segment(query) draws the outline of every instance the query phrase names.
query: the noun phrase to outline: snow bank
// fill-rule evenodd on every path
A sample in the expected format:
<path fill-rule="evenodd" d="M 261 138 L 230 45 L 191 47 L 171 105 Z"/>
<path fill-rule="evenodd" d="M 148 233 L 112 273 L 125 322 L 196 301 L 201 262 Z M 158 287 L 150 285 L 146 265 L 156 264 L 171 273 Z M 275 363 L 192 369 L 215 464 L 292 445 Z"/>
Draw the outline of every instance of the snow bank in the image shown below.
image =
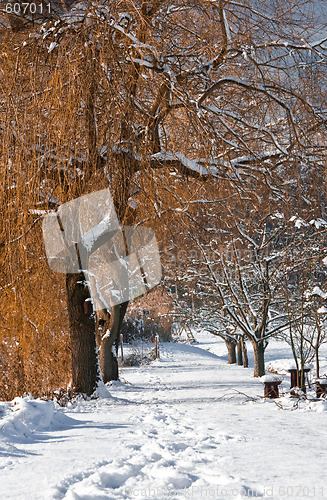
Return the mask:
<path fill-rule="evenodd" d="M 310 402 L 305 409 L 306 410 L 313 411 L 319 413 L 325 413 L 327 410 L 327 401 L 325 400 L 320 400 L 322 401 L 318 401 Z"/>
<path fill-rule="evenodd" d="M 30 396 L 26 397 L 18 397 L 13 400 L 9 409 L 0 423 L 0 437 L 5 438 L 22 437 L 29 438 L 32 434 L 60 427 L 63 425 L 69 424 L 74 421 L 61 411 L 56 409 L 55 404 L 51 401 L 47 401 L 39 399 L 34 399 Z"/>
<path fill-rule="evenodd" d="M 97 385 L 97 387 L 94 393 L 94 396 L 98 398 L 105 399 L 107 399 L 112 398 L 112 397 L 103 381 L 99 381 Z"/>

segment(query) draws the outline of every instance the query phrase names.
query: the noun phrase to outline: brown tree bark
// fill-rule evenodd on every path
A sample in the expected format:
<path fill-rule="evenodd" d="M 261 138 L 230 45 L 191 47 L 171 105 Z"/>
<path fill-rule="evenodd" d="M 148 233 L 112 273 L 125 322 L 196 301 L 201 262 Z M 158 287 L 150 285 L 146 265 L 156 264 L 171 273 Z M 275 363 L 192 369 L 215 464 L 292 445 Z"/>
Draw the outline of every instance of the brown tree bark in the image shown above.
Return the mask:
<path fill-rule="evenodd" d="M 228 363 L 231 364 L 235 364 L 236 362 L 236 342 L 235 342 L 228 340 L 225 339 L 225 341 L 228 351 L 228 355 L 229 359 Z"/>
<path fill-rule="evenodd" d="M 97 359 L 95 335 L 95 326 L 94 319 L 84 309 L 85 300 L 90 297 L 88 288 L 84 284 L 85 277 L 83 273 L 78 274 L 66 274 L 67 303 L 69 318 L 69 328 L 71 348 L 72 364 L 72 387 L 74 391 L 84 393 L 91 395 L 96 388 L 99 377 Z"/>
<path fill-rule="evenodd" d="M 106 310 L 108 309 L 104 309 L 96 311 L 95 315 L 96 323 L 96 342 L 99 352 L 100 350 L 102 338 L 110 327 L 110 313 Z"/>
<path fill-rule="evenodd" d="M 245 338 L 242 336 L 240 340 L 242 349 L 243 364 L 244 368 L 248 368 L 249 367 L 248 358 L 247 348 Z"/>
<path fill-rule="evenodd" d="M 240 338 L 239 341 L 237 343 L 237 361 L 239 366 L 243 366 L 243 356 L 241 340 Z"/>
<path fill-rule="evenodd" d="M 260 377 L 264 375 L 265 373 L 264 349 L 264 346 L 262 342 L 253 342 L 252 345 L 253 345 L 254 357 L 254 377 Z"/>
<path fill-rule="evenodd" d="M 114 346 L 118 340 L 122 322 L 129 302 L 124 302 L 126 303 L 119 304 L 112 307 L 110 317 L 110 327 L 105 334 L 101 341 L 101 344 L 99 357 L 102 376 L 104 383 L 106 383 L 112 380 L 118 380 L 119 376 L 118 372 L 117 349 L 117 345 L 114 353 Z"/>

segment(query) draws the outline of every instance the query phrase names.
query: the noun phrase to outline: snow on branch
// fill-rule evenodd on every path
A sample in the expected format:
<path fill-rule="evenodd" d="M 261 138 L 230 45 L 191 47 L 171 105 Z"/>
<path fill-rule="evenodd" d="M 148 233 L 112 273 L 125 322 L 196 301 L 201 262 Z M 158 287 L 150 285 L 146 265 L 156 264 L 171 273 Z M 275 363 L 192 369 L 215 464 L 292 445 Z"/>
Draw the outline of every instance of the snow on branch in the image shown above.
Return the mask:
<path fill-rule="evenodd" d="M 218 172 L 217 167 L 212 164 L 208 164 L 202 159 L 191 159 L 187 157 L 182 153 L 174 153 L 166 151 L 162 151 L 155 154 L 150 157 L 151 162 L 152 166 L 161 166 L 164 164 L 171 165 L 179 169 L 187 172 L 192 173 L 198 176 L 215 176 Z"/>
<path fill-rule="evenodd" d="M 327 46 L 323 45 L 327 42 L 327 37 L 325 37 L 312 43 L 308 42 L 301 44 L 292 43 L 287 41 L 274 41 L 266 42 L 260 45 L 260 44 L 256 45 L 256 49 L 269 47 L 286 48 L 291 51 L 296 50 L 306 50 L 313 51 L 319 47 L 324 50 L 326 50 Z"/>
<path fill-rule="evenodd" d="M 232 40 L 229 26 L 225 10 L 223 7 L 223 1 L 221 0 L 219 2 L 219 8 L 221 20 L 222 27 L 223 29 L 223 33 L 226 49 L 229 49 L 231 45 Z"/>

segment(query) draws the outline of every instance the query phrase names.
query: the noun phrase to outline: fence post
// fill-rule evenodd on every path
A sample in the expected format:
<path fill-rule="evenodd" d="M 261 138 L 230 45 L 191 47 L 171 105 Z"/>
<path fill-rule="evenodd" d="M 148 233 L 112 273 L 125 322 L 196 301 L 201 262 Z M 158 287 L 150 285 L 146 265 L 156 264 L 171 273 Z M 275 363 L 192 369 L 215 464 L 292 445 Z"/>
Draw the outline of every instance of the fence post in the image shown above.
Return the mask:
<path fill-rule="evenodd" d="M 160 357 L 159 352 L 159 337 L 157 334 L 155 337 L 155 359 L 158 359 Z"/>
<path fill-rule="evenodd" d="M 124 359 L 123 354 L 123 334 L 120 334 L 120 339 L 121 355 L 121 361 L 123 362 Z"/>

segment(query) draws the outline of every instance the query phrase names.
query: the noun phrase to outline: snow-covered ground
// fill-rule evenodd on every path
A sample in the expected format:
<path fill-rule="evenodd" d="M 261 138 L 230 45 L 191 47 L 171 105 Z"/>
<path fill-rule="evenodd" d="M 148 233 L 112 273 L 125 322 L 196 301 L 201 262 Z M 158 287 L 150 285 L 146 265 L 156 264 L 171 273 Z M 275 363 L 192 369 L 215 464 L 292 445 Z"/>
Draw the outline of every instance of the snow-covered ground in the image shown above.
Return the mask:
<path fill-rule="evenodd" d="M 226 349 L 222 342 L 205 333 L 197 335 L 198 343 L 193 345 L 170 343 L 161 346 L 161 358 L 148 366 L 137 368 L 122 368 L 122 382 L 112 384 L 106 397 L 81 402 L 64 409 L 55 406 L 52 402 L 19 397 L 11 403 L 0 403 L 0 499 L 70 499 L 188 499 L 304 498 L 327 499 L 327 487 L 325 482 L 327 425 L 326 401 L 303 402 L 297 410 L 291 410 L 294 401 L 287 396 L 278 400 L 286 409 L 281 409 L 274 401 L 263 399 L 263 385 L 252 377 L 253 370 L 227 364 Z M 276 366 L 292 356 L 284 344 L 271 342 L 267 351 L 267 360 Z M 289 377 L 285 376 L 281 391 L 289 390 Z M 323 362 L 323 372 L 327 365 Z"/>

